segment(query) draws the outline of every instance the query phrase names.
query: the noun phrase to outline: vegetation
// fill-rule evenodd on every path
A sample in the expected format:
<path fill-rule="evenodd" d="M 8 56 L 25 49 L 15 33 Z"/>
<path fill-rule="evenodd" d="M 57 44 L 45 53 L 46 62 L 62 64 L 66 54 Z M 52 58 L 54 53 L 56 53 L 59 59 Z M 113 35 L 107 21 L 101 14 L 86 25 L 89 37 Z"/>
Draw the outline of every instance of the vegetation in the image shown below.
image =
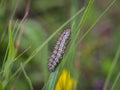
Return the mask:
<path fill-rule="evenodd" d="M 0 90 L 61 90 L 120 90 L 119 84 L 120 82 L 120 67 L 119 63 L 120 63 L 119 59 L 120 53 L 120 28 L 119 23 L 120 19 L 119 14 L 120 14 L 119 7 L 120 1 L 118 0 L 65 0 L 67 1 L 62 0 L 56 1 L 58 0 L 49 1 L 51 0 L 1 0 L 0 3 Z M 68 28 L 71 29 L 71 38 L 64 55 L 63 58 L 54 71 L 50 73 L 47 66 L 49 58 L 53 50 L 58 37 L 59 37 L 59 33 L 63 31 Z"/>

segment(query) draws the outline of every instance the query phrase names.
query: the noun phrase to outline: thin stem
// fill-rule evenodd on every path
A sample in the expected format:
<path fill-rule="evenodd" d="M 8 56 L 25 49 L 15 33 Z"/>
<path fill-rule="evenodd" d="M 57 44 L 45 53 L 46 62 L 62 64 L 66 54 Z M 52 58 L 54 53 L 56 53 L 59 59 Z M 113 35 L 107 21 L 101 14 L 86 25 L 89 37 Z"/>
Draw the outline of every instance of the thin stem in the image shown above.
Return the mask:
<path fill-rule="evenodd" d="M 114 88 L 117 83 L 118 79 L 119 81 L 120 76 L 120 72 L 119 72 L 112 86 L 111 90 L 116 90 Z"/>
<path fill-rule="evenodd" d="M 119 51 L 117 51 L 112 63 L 111 67 L 106 80 L 105 83 L 103 90 L 107 90 L 107 87 L 108 85 L 113 72 L 114 72 L 114 69 L 118 61 L 118 59 L 120 56 L 120 44 L 118 50 Z"/>

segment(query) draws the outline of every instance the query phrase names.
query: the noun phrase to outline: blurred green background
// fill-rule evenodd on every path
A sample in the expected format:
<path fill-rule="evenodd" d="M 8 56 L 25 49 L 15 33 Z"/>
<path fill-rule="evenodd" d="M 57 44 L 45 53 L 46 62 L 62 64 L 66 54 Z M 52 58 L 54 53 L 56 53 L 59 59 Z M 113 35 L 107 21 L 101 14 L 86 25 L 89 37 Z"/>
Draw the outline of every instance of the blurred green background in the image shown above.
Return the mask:
<path fill-rule="evenodd" d="M 15 57 L 17 58 L 14 64 L 12 70 L 13 74 L 20 65 L 20 63 L 25 61 L 37 47 L 38 47 L 53 33 L 66 21 L 71 17 L 72 9 L 74 9 L 73 6 L 74 0 L 18 0 L 1 0 L 0 3 L 0 59 L 0 70 L 1 70 L 4 64 L 4 59 L 6 54 L 7 46 L 9 41 L 8 34 L 8 30 L 9 20 L 12 18 L 13 27 L 16 29 L 13 30 L 13 39 L 15 39 L 14 45 L 15 47 L 15 53 L 16 53 Z M 93 29 L 82 41 L 77 48 L 75 61 L 74 64 L 75 70 L 79 73 L 80 77 L 78 81 L 78 85 L 77 86 L 78 90 L 102 90 L 107 76 L 111 67 L 114 58 L 120 42 L 120 1 L 118 0 L 117 0 L 110 10 L 105 14 L 95 26 Z M 43 87 L 48 78 L 49 74 L 49 72 L 47 68 L 48 59 L 50 56 L 54 47 L 54 45 L 58 37 L 58 35 L 51 39 L 48 44 L 44 46 L 40 52 L 36 54 L 29 63 L 24 68 L 28 76 L 31 80 L 34 90 L 41 90 Z M 80 35 L 80 38 L 92 24 L 96 19 L 105 9 L 109 5 L 110 1 L 111 0 L 95 0 L 91 11 L 89 16 L 88 17 L 86 22 L 82 28 Z M 16 76 L 16 78 L 10 83 L 10 87 L 9 85 L 10 90 L 29 90 L 29 85 L 22 71 Z M 111 86 L 119 71 L 120 65 L 120 61 L 118 61 L 115 67 L 114 72 L 110 81 L 109 86 Z M 80 9 L 87 6 L 89 2 L 89 0 L 76 0 L 78 7 L 76 8 Z M 113 90 L 120 90 L 120 88 L 116 87 L 117 88 Z M 22 19 L 23 20 L 22 24 L 21 23 L 19 28 L 19 25 Z M 70 28 L 69 25 L 64 28 Z M 26 17 L 23 19 L 23 18 L 26 13 Z M 15 33 L 17 33 L 16 35 L 15 37 Z M 17 30 L 18 27 L 18 32 Z M 2 83 L 2 78 L 1 81 Z"/>

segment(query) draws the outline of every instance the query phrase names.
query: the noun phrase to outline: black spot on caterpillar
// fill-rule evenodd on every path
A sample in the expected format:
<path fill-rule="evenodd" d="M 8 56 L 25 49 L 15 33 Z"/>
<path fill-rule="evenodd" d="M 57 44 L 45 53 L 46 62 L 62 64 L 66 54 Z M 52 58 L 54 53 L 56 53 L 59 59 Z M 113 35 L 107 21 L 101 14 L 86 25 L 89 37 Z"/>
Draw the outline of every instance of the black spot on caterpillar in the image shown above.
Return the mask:
<path fill-rule="evenodd" d="M 65 31 L 61 33 L 55 46 L 52 54 L 50 58 L 49 57 L 48 68 L 50 72 L 54 71 L 57 66 L 61 61 L 63 57 L 65 50 L 70 38 L 71 32 L 71 30 L 70 29 L 66 29 Z"/>

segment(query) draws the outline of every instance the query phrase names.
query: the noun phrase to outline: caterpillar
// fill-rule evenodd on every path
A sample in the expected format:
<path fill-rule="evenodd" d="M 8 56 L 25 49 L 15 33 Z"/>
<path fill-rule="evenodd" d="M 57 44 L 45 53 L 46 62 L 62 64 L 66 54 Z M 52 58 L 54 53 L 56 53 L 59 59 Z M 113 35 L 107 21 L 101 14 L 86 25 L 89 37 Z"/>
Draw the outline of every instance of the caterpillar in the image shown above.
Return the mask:
<path fill-rule="evenodd" d="M 58 65 L 61 61 L 63 57 L 65 50 L 70 38 L 71 32 L 71 30 L 70 29 L 66 29 L 65 31 L 61 33 L 54 48 L 53 52 L 50 58 L 49 57 L 48 68 L 50 72 L 53 72 Z"/>

